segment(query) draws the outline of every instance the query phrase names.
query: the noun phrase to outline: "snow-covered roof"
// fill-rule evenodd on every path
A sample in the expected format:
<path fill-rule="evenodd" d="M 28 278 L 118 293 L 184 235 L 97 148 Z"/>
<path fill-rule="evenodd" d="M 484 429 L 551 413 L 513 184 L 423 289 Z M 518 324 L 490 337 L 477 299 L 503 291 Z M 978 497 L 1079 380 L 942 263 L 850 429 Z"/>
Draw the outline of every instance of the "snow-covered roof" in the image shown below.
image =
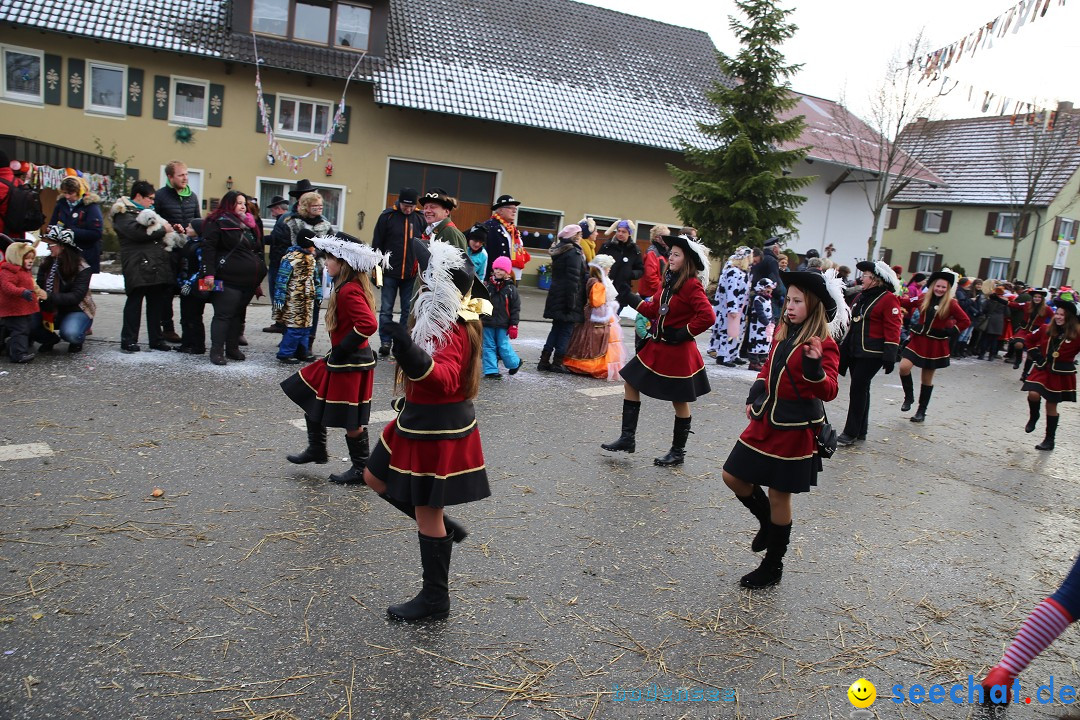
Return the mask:
<path fill-rule="evenodd" d="M 902 145 L 916 137 L 923 148 L 919 156 L 945 183 L 939 187 L 912 184 L 893 200 L 894 204 L 915 203 L 949 205 L 1017 206 L 1030 184 L 1036 189 L 1033 206 L 1044 207 L 1049 205 L 1080 166 L 1080 145 L 1078 141 L 1079 118 L 1061 115 L 1052 133 L 1027 124 L 1026 117 L 997 116 L 937 121 L 919 121 L 906 127 L 897 141 Z M 1031 155 L 1031 139 L 1034 133 L 1048 153 L 1045 161 L 1024 160 Z M 1037 183 L 1028 180 L 1028 172 L 1040 168 L 1043 176 Z"/>
<path fill-rule="evenodd" d="M 357 74 L 374 83 L 376 103 L 570 133 L 669 150 L 680 150 L 683 142 L 703 143 L 695 121 L 710 119 L 706 94 L 715 78 L 730 86 L 734 82 L 720 76 L 715 48 L 706 33 L 568 0 L 391 0 L 385 58 L 366 56 Z M 124 0 L 8 0 L 0 5 L 0 21 L 75 36 L 253 64 L 252 36 L 232 31 L 229 0 L 159 0 L 149 8 Z M 258 50 L 266 66 L 341 79 L 353 69 L 357 53 L 260 37 Z"/>

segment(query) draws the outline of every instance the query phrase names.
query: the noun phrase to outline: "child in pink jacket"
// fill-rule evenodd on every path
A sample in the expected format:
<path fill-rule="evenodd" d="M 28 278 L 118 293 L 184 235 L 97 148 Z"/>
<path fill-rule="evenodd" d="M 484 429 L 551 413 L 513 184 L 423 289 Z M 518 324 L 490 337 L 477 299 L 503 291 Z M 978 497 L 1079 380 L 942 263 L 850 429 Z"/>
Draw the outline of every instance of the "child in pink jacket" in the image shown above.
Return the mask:
<path fill-rule="evenodd" d="M 32 243 L 14 242 L 7 249 L 4 262 L 0 263 L 0 317 L 7 331 L 7 349 L 11 362 L 24 363 L 33 360 L 34 354 L 29 351 L 30 333 L 35 324 L 35 315 L 40 312 L 39 301 L 48 297 L 36 284 L 31 271 L 36 255 Z"/>

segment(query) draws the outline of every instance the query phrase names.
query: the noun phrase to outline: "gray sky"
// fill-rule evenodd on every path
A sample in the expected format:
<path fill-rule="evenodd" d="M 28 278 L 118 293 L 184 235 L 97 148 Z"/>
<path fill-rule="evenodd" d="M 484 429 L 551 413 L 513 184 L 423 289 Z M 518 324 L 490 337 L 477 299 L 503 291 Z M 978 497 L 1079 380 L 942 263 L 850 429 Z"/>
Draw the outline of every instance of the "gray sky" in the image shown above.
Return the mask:
<path fill-rule="evenodd" d="M 885 3 L 880 0 L 801 0 L 791 18 L 800 30 L 783 48 L 788 61 L 805 65 L 792 82 L 794 90 L 838 101 L 845 90 L 849 106 L 862 115 L 870 95 L 880 84 L 891 55 L 903 51 L 922 28 L 934 48 L 955 42 L 1016 4 L 1007 0 L 906 0 L 902 3 Z M 1019 100 L 1039 100 L 1046 104 L 1068 99 L 1080 106 L 1080 74 L 1074 69 L 1080 52 L 1080 0 L 1070 0 L 1064 5 L 1052 0 L 1045 16 L 998 41 L 992 49 L 980 51 L 950 69 L 951 74 L 973 86 Z M 732 0 L 580 0 L 590 4 L 674 24 L 699 29 L 709 33 L 717 48 L 730 55 L 740 49 L 729 29 L 729 16 L 739 14 Z M 967 100 L 967 90 L 956 89 L 939 105 L 942 117 L 970 117 L 980 115 L 980 108 Z M 782 7 L 794 7 L 794 2 L 780 3 Z"/>

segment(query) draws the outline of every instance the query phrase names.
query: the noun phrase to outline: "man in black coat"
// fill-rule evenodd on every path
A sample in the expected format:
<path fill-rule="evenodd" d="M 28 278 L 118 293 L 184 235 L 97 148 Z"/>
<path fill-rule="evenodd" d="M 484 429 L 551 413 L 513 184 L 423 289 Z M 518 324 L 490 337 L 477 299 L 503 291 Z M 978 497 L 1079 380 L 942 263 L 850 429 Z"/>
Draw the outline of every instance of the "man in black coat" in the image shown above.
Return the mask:
<path fill-rule="evenodd" d="M 504 256 L 513 261 L 513 253 L 515 240 L 520 241 L 520 234 L 516 226 L 518 206 L 522 203 L 510 195 L 501 195 L 492 205 L 492 217 L 483 224 L 487 232 L 485 247 L 488 256 L 487 265 L 487 276 L 491 276 L 493 263 L 499 257 Z"/>
<path fill-rule="evenodd" d="M 187 227 L 194 219 L 201 217 L 201 208 L 198 197 L 189 186 L 187 166 L 183 162 L 174 160 L 165 166 L 166 184 L 156 191 L 154 207 L 155 211 L 170 224 L 175 232 L 184 235 Z M 175 332 L 173 302 L 173 295 L 164 300 L 161 310 L 162 338 L 170 342 L 179 343 L 182 338 Z M 170 259 L 176 275 L 179 271 L 178 254 L 171 254 Z M 174 294 L 179 291 L 178 284 L 174 282 Z"/>
<path fill-rule="evenodd" d="M 636 227 L 632 221 L 624 219 L 615 224 L 615 236 L 603 244 L 597 254 L 606 254 L 614 258 L 615 262 L 609 272 L 609 276 L 621 299 L 631 292 L 631 282 L 640 278 L 644 273 L 644 266 L 640 252 L 633 237 Z M 620 312 L 624 305 L 620 299 Z"/>
<path fill-rule="evenodd" d="M 414 188 L 402 188 L 394 206 L 382 212 L 375 225 L 371 247 L 390 254 L 390 268 L 383 275 L 379 315 L 381 344 L 378 353 L 384 357 L 390 356 L 391 336 L 384 328 L 392 321 L 395 298 L 400 298 L 400 323 L 405 324 L 409 315 L 415 280 L 418 270 L 417 259 L 412 251 L 412 240 L 424 234 L 425 222 L 421 214 L 415 210 L 419 194 Z"/>
<path fill-rule="evenodd" d="M 763 247 L 761 261 L 751 266 L 749 286 L 753 289 L 761 278 L 768 278 L 778 285 L 781 281 L 779 269 L 778 256 L 780 252 L 779 238 L 773 237 L 768 240 Z"/>
<path fill-rule="evenodd" d="M 582 233 L 580 225 L 566 225 L 560 232 L 558 242 L 551 247 L 552 283 L 545 303 L 544 318 L 552 320 L 552 325 L 545 343 L 537 369 L 543 371 L 566 373 L 563 361 L 575 324 L 584 322 L 585 291 L 588 279 L 588 270 L 583 251 L 579 244 Z"/>

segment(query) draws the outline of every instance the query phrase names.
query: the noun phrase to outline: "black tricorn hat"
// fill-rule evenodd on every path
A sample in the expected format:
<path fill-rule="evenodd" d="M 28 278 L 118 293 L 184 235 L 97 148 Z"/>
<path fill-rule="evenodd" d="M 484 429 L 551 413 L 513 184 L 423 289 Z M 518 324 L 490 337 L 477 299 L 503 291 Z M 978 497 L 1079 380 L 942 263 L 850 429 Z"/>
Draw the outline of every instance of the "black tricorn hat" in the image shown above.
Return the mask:
<path fill-rule="evenodd" d="M 471 297 L 481 299 L 490 300 L 490 296 L 484 283 L 476 274 L 472 261 L 465 257 L 464 251 L 459 250 L 464 261 L 461 267 L 455 267 L 449 270 L 450 276 L 453 283 L 461 293 L 463 297 L 471 292 Z M 428 246 L 419 239 L 414 237 L 410 248 L 416 258 L 421 274 L 427 271 L 431 257 L 431 253 Z"/>
<path fill-rule="evenodd" d="M 954 272 L 947 268 L 943 268 L 942 270 L 936 271 L 930 274 L 927 281 L 927 287 L 932 286 L 937 280 L 945 280 L 950 287 L 955 286 L 959 276 Z"/>
<path fill-rule="evenodd" d="M 431 188 L 418 198 L 421 206 L 427 203 L 434 203 L 440 205 L 448 210 L 454 210 L 457 206 L 456 200 L 450 196 L 446 191 L 441 188 Z"/>
<path fill-rule="evenodd" d="M 827 320 L 832 321 L 837 312 L 838 307 L 837 300 L 830 294 L 824 273 L 812 271 L 787 271 L 780 274 L 781 280 L 786 287 L 795 286 L 816 296 L 824 306 Z"/>
<path fill-rule="evenodd" d="M 688 260 L 692 261 L 697 271 L 705 270 L 707 259 L 701 257 L 697 250 L 692 247 L 688 238 L 682 235 L 663 235 L 662 237 L 669 247 L 677 247 L 681 249 Z"/>
<path fill-rule="evenodd" d="M 468 231 L 464 233 L 468 240 L 477 240 L 486 241 L 488 233 L 487 227 L 481 221 L 473 225 Z"/>
<path fill-rule="evenodd" d="M 298 198 L 307 193 L 311 192 L 315 192 L 319 189 L 312 185 L 308 179 L 302 179 L 297 182 L 295 187 L 287 193 L 292 197 Z"/>
<path fill-rule="evenodd" d="M 1032 295 L 1040 294 L 1044 296 L 1049 295 L 1049 291 L 1047 288 L 1039 287 L 1035 287 L 1028 289 L 1028 293 Z"/>
<path fill-rule="evenodd" d="M 285 197 L 278 195 L 274 195 L 271 200 L 267 207 L 267 208 L 271 208 L 282 205 L 288 206 L 289 202 Z"/>
<path fill-rule="evenodd" d="M 517 200 L 512 196 L 507 194 L 505 194 L 498 197 L 492 205 L 492 209 L 493 211 L 501 207 L 510 206 L 520 206 L 521 202 Z"/>

